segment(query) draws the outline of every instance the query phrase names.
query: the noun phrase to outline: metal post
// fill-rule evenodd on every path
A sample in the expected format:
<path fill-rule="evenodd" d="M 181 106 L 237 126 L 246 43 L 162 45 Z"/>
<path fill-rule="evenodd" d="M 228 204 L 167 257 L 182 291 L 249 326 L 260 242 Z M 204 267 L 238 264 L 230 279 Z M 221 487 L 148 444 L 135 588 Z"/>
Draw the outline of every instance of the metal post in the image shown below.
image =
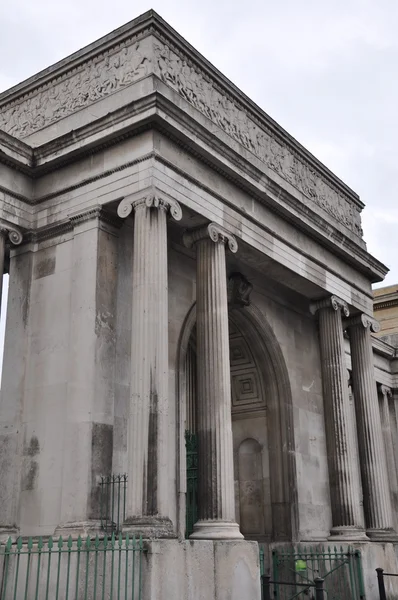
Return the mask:
<path fill-rule="evenodd" d="M 315 585 L 315 596 L 316 600 L 322 600 L 326 599 L 324 594 L 325 590 L 323 585 L 324 583 L 324 579 L 320 578 L 316 578 L 314 581 Z"/>
<path fill-rule="evenodd" d="M 261 577 L 262 583 L 262 600 L 271 600 L 270 589 L 270 575 L 265 575 L 264 573 Z"/>
<path fill-rule="evenodd" d="M 379 594 L 380 600 L 387 600 L 385 587 L 384 582 L 384 570 L 381 568 L 376 568 L 378 582 Z"/>

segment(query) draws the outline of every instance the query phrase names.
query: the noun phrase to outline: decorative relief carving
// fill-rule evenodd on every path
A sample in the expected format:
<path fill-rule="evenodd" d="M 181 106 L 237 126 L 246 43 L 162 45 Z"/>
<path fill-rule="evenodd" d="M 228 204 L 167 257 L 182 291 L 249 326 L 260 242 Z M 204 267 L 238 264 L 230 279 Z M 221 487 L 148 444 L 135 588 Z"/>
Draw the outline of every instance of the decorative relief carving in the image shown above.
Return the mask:
<path fill-rule="evenodd" d="M 83 64 L 80 71 L 58 82 L 50 82 L 49 87 L 7 107 L 0 113 L 0 129 L 19 138 L 23 138 L 42 128 L 67 116 L 103 98 L 145 76 L 149 72 L 151 63 L 150 40 L 148 38 L 140 42 L 109 52 Z"/>
<path fill-rule="evenodd" d="M 216 87 L 210 79 L 200 73 L 167 46 L 157 41 L 154 47 L 154 70 L 159 77 L 223 130 L 305 195 L 308 199 L 322 208 L 358 236 L 362 236 L 362 232 L 359 213 L 337 189 L 332 189 L 328 183 L 308 165 L 301 160 L 269 131 L 259 127 L 241 108 Z"/>
<path fill-rule="evenodd" d="M 380 391 L 383 396 L 385 400 L 391 399 L 392 397 L 392 391 L 390 387 L 384 385 L 380 385 Z"/>
<path fill-rule="evenodd" d="M 183 236 L 183 241 L 186 247 L 190 248 L 198 242 L 204 239 L 210 238 L 213 242 L 218 243 L 228 244 L 228 247 L 231 252 L 236 253 L 238 249 L 238 244 L 235 237 L 223 227 L 215 223 L 210 223 L 209 225 L 193 230 L 185 232 Z"/>
<path fill-rule="evenodd" d="M 4 232 L 8 237 L 10 241 L 13 245 L 17 245 L 22 244 L 23 236 L 19 229 L 13 225 L 7 222 L 0 218 L 0 232 Z"/>
<path fill-rule="evenodd" d="M 122 218 L 125 218 L 130 215 L 133 210 L 136 210 L 140 207 L 165 209 L 163 210 L 169 211 L 174 220 L 179 221 L 182 217 L 182 211 L 178 202 L 174 200 L 161 197 L 154 195 L 149 195 L 142 198 L 136 199 L 129 197 L 124 198 L 120 203 L 117 210 L 118 216 Z"/>
<path fill-rule="evenodd" d="M 250 303 L 250 294 L 253 288 L 252 284 L 240 273 L 232 273 L 228 280 L 228 303 L 231 305 L 244 306 L 248 306 Z"/>
<path fill-rule="evenodd" d="M 270 130 L 264 125 L 260 126 L 212 80 L 167 46 L 158 40 L 153 45 L 152 38 L 148 37 L 140 41 L 113 49 L 88 61 L 75 70 L 59 79 L 49 82 L 44 89 L 34 91 L 31 95 L 4 106 L 0 116 L 0 129 L 19 138 L 23 138 L 123 88 L 153 72 L 220 128 L 302 193 L 307 200 L 316 204 L 358 236 L 362 236 L 362 232 L 359 213 L 345 195 L 314 170 L 312 166 L 292 150 Z"/>

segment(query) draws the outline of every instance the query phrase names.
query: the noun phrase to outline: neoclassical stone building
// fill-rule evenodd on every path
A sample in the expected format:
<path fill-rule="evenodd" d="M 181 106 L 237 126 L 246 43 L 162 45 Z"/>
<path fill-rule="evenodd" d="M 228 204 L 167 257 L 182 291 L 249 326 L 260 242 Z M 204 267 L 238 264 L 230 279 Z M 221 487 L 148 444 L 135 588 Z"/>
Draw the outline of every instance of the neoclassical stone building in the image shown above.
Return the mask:
<path fill-rule="evenodd" d="M 3 536 L 74 535 L 99 530 L 98 481 L 102 475 L 125 472 L 128 476 L 125 531 L 143 533 L 149 542 L 146 591 L 152 599 L 259 598 L 258 541 L 268 550 L 280 544 L 325 543 L 352 544 L 362 552 L 368 598 L 376 598 L 374 568 L 398 570 L 394 545 L 398 540 L 398 457 L 394 390 L 398 388 L 395 348 L 371 335 L 376 331 L 371 284 L 382 280 L 388 269 L 367 252 L 361 229 L 362 203 L 358 196 L 211 65 L 155 13 L 150 12 L 0 95 L 0 170 L 1 212 L 0 259 L 10 276 L 0 413 L 0 525 Z M 192 533 L 187 530 L 186 431 L 197 439 L 198 479 L 197 513 Z M 187 576 L 175 577 L 176 567 Z"/>

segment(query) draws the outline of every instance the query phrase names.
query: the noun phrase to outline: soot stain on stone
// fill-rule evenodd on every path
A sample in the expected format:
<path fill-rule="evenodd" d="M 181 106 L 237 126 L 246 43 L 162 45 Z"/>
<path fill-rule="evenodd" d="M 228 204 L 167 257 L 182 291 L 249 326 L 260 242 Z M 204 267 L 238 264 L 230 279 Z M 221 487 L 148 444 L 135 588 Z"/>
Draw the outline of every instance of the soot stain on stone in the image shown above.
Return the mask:
<path fill-rule="evenodd" d="M 22 484 L 22 490 L 33 490 L 35 486 L 35 482 L 37 479 L 39 468 L 38 462 L 34 460 L 26 460 Z"/>
<path fill-rule="evenodd" d="M 98 519 L 100 516 L 100 499 L 101 493 L 100 486 L 98 482 L 100 476 L 107 476 L 111 474 L 112 468 L 113 440 L 113 426 L 109 424 L 99 423 L 93 423 L 92 428 L 92 437 L 91 444 L 92 448 L 91 467 L 91 482 L 90 505 L 90 519 Z"/>
<path fill-rule="evenodd" d="M 56 260 L 55 255 L 50 257 L 46 257 L 42 259 L 37 261 L 34 267 L 34 279 L 39 279 L 51 275 L 55 272 Z"/>
<path fill-rule="evenodd" d="M 40 445 L 37 436 L 33 435 L 30 441 L 29 446 L 25 446 L 24 451 L 24 455 L 27 456 L 36 456 L 40 451 Z"/>
<path fill-rule="evenodd" d="M 151 383 L 150 406 L 148 438 L 148 465 L 147 488 L 146 492 L 148 508 L 148 514 L 153 515 L 157 514 L 158 509 L 157 504 L 157 491 L 158 483 L 157 479 L 158 461 L 158 446 L 157 442 L 158 432 L 158 396 L 156 388 L 153 381 L 153 376 L 151 371 Z"/>

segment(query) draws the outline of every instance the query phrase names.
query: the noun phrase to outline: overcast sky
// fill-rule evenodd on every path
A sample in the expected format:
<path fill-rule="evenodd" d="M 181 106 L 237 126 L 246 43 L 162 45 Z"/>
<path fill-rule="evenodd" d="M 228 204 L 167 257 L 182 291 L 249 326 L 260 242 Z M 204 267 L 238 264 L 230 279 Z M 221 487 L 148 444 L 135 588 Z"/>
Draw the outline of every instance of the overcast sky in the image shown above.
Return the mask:
<path fill-rule="evenodd" d="M 222 72 L 359 194 L 366 205 L 363 215 L 363 226 L 369 251 L 391 269 L 383 285 L 398 283 L 398 152 L 396 140 L 398 132 L 398 0 L 257 0 L 183 0 L 136 1 L 118 0 L 71 0 L 57 2 L 53 0 L 14 0 L 0 2 L 0 91 L 7 89 L 148 10 L 153 8 Z"/>

